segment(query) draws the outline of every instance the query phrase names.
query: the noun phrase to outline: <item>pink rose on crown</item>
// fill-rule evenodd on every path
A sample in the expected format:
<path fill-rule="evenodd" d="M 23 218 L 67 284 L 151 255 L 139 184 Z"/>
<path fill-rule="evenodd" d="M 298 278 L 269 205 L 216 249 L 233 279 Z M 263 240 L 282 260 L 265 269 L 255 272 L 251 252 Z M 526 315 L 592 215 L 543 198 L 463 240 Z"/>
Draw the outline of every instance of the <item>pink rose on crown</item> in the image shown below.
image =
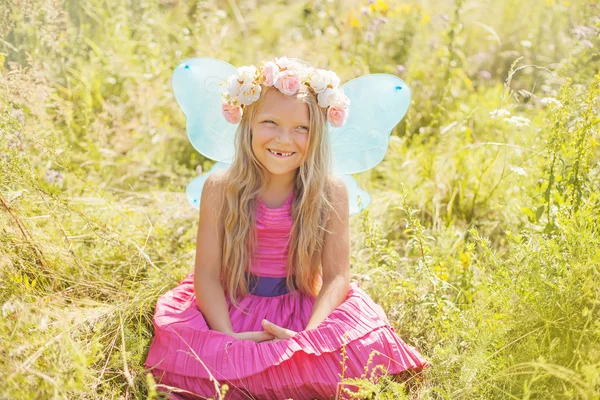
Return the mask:
<path fill-rule="evenodd" d="M 327 118 L 333 127 L 339 127 L 343 126 L 346 122 L 348 117 L 348 109 L 343 107 L 339 105 L 333 105 L 328 108 L 327 114 Z"/>
<path fill-rule="evenodd" d="M 279 73 L 275 76 L 274 86 L 281 92 L 286 95 L 291 96 L 297 93 L 301 86 L 300 78 L 296 72 L 291 70 L 286 70 Z"/>
<path fill-rule="evenodd" d="M 239 106 L 231 106 L 227 104 L 222 104 L 222 114 L 229 123 L 236 124 L 240 122 L 242 115 L 242 108 Z"/>
<path fill-rule="evenodd" d="M 265 65 L 263 69 L 263 74 L 264 80 L 263 84 L 266 86 L 273 86 L 275 77 L 280 71 L 279 67 L 272 61 L 268 61 Z"/>

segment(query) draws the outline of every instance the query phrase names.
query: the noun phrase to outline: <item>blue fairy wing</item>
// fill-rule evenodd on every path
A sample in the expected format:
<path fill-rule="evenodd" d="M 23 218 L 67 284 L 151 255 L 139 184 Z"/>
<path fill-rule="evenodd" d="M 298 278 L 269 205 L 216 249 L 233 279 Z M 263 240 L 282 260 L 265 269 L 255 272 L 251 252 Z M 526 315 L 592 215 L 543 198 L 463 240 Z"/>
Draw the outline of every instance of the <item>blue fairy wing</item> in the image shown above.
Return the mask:
<path fill-rule="evenodd" d="M 382 161 L 387 150 L 391 132 L 404 116 L 409 108 L 411 97 L 410 87 L 401 79 L 391 74 L 369 74 L 354 79 L 341 86 L 350 101 L 348 119 L 343 127 L 330 129 L 333 161 L 333 171 L 338 174 L 351 174 L 361 172 L 372 168 Z"/>
<path fill-rule="evenodd" d="M 236 68 L 229 63 L 213 58 L 199 57 L 185 60 L 175 68 L 172 78 L 172 84 L 176 99 L 186 116 L 186 125 L 188 136 L 194 148 L 206 157 L 216 161 L 232 160 L 234 153 L 234 137 L 237 126 L 226 121 L 221 112 L 221 98 L 222 88 L 220 84 L 226 81 L 227 77 L 237 72 Z"/>
<path fill-rule="evenodd" d="M 216 162 L 213 166 L 209 171 L 197 177 L 190 182 L 186 188 L 186 195 L 188 200 L 191 205 L 197 209 L 199 209 L 200 203 L 203 187 L 208 176 L 214 172 L 227 170 L 231 164 L 223 162 Z"/>
<path fill-rule="evenodd" d="M 358 213 L 366 208 L 370 204 L 371 200 L 371 196 L 365 191 L 361 189 L 358 185 L 356 181 L 352 176 L 344 174 L 339 174 L 338 177 L 342 179 L 345 184 L 347 188 L 349 199 L 349 214 L 352 215 Z"/>

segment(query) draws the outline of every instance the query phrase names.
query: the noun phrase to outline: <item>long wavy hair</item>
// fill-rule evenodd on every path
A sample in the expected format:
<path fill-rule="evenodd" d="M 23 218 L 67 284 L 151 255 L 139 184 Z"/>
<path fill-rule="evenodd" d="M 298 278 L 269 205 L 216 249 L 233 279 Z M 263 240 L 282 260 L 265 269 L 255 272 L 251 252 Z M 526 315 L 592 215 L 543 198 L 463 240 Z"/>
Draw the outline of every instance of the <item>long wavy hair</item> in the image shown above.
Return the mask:
<path fill-rule="evenodd" d="M 326 219 L 329 211 L 332 207 L 329 182 L 330 170 L 330 147 L 326 111 L 318 105 L 317 96 L 309 90 L 304 90 L 295 95 L 308 105 L 310 122 L 306 151 L 295 176 L 292 209 L 293 224 L 289 244 L 286 285 L 290 291 L 294 291 L 294 280 L 298 292 L 316 297 L 322 285 L 322 270 L 321 259 L 326 229 Z M 224 213 L 224 228 L 221 276 L 224 288 L 234 306 L 238 307 L 237 296 L 243 297 L 249 294 L 248 282 L 245 275 L 256 252 L 257 239 L 255 228 L 255 211 L 259 194 L 266 188 L 268 172 L 256 157 L 252 149 L 252 124 L 267 92 L 276 88 L 262 86 L 261 97 L 245 109 L 235 136 L 235 154 L 232 164 L 224 176 L 225 188 L 223 209 Z"/>

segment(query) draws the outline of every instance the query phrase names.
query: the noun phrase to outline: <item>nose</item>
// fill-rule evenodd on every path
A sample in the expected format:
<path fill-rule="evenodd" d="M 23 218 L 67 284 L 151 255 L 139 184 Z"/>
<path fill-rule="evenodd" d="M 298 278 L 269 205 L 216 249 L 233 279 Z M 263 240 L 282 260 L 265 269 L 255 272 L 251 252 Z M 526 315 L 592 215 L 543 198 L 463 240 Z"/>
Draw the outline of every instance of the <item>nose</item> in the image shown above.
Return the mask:
<path fill-rule="evenodd" d="M 292 138 L 291 134 L 288 130 L 288 129 L 283 128 L 281 129 L 280 129 L 276 137 L 276 141 L 277 143 L 286 144 L 286 145 L 291 143 L 292 142 Z"/>

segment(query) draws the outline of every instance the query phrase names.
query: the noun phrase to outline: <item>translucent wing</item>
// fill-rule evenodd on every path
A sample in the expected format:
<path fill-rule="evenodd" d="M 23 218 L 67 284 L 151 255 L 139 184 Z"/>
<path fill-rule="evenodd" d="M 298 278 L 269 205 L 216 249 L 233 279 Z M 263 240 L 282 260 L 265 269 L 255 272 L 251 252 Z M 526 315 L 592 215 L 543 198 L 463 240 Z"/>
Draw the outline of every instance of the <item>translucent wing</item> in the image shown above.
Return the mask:
<path fill-rule="evenodd" d="M 214 172 L 227 170 L 231 164 L 222 162 L 219 162 L 214 164 L 212 168 L 207 172 L 199 176 L 191 181 L 186 188 L 186 195 L 189 203 L 197 209 L 199 208 L 203 187 L 208 176 Z"/>
<path fill-rule="evenodd" d="M 175 68 L 172 78 L 172 84 L 176 99 L 186 116 L 186 126 L 189 138 L 195 149 L 205 156 L 216 161 L 227 161 L 232 159 L 234 154 L 234 137 L 237 126 L 226 121 L 221 112 L 221 90 L 220 83 L 225 82 L 227 77 L 237 72 L 237 68 L 223 61 L 212 58 L 199 57 L 186 60 L 181 63 Z"/>
<path fill-rule="evenodd" d="M 348 190 L 349 202 L 349 214 L 352 215 L 358 213 L 369 205 L 371 201 L 371 196 L 364 190 L 360 189 L 356 181 L 352 176 L 344 174 L 336 175 L 343 180 Z"/>
<path fill-rule="evenodd" d="M 393 75 L 385 74 L 371 74 L 356 78 L 342 85 L 345 94 L 350 100 L 349 116 L 344 126 L 339 128 L 331 128 L 330 132 L 333 160 L 333 171 L 338 174 L 351 174 L 361 172 L 372 168 L 382 161 L 388 148 L 389 137 L 393 128 L 397 125 L 407 112 L 411 99 L 411 91 L 408 85 L 401 79 Z"/>

